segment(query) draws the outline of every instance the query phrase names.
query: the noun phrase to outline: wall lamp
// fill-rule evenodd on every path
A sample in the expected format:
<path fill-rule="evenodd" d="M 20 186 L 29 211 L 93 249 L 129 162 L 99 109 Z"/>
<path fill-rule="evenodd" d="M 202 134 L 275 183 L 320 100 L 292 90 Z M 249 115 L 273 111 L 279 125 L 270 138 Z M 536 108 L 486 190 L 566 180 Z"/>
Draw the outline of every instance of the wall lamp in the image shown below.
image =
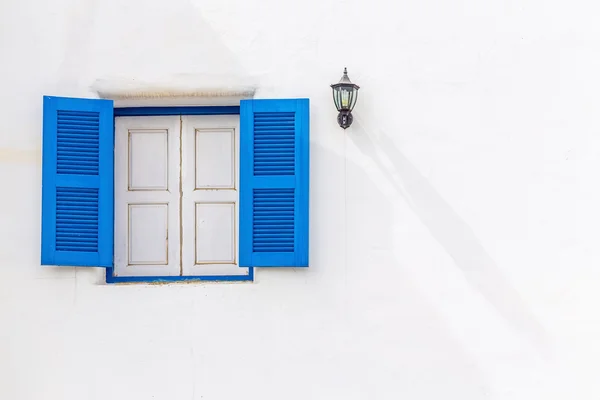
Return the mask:
<path fill-rule="evenodd" d="M 333 90 L 333 99 L 336 107 L 339 113 L 337 119 L 338 123 L 343 129 L 347 129 L 353 122 L 353 117 L 351 113 L 357 101 L 359 86 L 351 82 L 348 76 L 346 67 L 344 70 L 343 76 L 337 84 L 332 84 L 331 86 Z"/>

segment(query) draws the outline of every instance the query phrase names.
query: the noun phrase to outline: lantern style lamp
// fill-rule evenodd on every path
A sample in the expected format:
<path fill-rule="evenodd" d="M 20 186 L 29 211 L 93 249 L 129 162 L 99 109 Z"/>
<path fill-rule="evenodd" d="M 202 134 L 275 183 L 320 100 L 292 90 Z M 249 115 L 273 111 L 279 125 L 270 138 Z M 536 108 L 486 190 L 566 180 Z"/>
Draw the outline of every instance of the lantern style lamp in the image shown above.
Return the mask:
<path fill-rule="evenodd" d="M 346 130 L 353 122 L 353 117 L 351 113 L 356 103 L 357 99 L 359 86 L 351 82 L 348 76 L 346 67 L 344 69 L 343 76 L 337 84 L 332 84 L 331 86 L 333 90 L 333 99 L 336 107 L 339 113 L 337 118 L 339 126 Z"/>

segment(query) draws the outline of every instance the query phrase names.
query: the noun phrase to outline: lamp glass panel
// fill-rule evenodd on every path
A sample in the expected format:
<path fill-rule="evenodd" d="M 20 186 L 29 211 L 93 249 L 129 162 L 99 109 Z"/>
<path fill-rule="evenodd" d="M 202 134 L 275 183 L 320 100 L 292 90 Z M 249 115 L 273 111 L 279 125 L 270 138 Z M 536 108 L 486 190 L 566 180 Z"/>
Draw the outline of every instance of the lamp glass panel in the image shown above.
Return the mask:
<path fill-rule="evenodd" d="M 350 109 L 352 97 L 352 88 L 342 88 L 340 89 L 341 99 L 341 108 L 346 110 Z"/>
<path fill-rule="evenodd" d="M 340 110 L 341 103 L 339 91 L 339 88 L 334 88 L 333 91 L 333 98 L 335 106 L 338 111 Z"/>
<path fill-rule="evenodd" d="M 352 95 L 350 107 L 350 110 L 354 110 L 353 109 L 357 101 L 358 91 L 358 89 L 353 88 L 352 91 Z"/>

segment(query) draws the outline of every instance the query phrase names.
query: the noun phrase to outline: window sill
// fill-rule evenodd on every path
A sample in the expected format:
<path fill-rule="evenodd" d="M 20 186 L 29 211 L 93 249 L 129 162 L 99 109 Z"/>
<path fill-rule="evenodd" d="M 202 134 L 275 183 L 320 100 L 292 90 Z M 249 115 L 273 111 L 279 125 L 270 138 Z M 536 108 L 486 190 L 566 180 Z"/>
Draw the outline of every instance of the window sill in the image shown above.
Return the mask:
<path fill-rule="evenodd" d="M 206 282 L 254 282 L 254 269 L 249 267 L 249 274 L 236 276 L 232 275 L 214 276 L 158 276 L 150 277 L 142 276 L 120 277 L 114 276 L 114 268 L 106 268 L 106 284 L 133 283 L 161 284 L 174 283 L 183 283 Z"/>

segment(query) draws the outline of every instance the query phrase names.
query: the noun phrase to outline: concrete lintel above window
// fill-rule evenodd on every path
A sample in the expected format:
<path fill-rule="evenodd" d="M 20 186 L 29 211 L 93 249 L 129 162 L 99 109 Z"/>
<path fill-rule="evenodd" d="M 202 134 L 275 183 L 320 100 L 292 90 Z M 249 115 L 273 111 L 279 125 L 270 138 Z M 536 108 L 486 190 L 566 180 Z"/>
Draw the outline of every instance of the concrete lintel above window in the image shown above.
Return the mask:
<path fill-rule="evenodd" d="M 166 78 L 149 80 L 118 78 L 106 78 L 96 80 L 92 86 L 92 90 L 96 91 L 101 98 L 114 100 L 115 107 L 170 106 L 218 106 L 239 105 L 241 99 L 253 99 L 257 86 L 254 79 L 217 75 L 183 75 Z"/>

